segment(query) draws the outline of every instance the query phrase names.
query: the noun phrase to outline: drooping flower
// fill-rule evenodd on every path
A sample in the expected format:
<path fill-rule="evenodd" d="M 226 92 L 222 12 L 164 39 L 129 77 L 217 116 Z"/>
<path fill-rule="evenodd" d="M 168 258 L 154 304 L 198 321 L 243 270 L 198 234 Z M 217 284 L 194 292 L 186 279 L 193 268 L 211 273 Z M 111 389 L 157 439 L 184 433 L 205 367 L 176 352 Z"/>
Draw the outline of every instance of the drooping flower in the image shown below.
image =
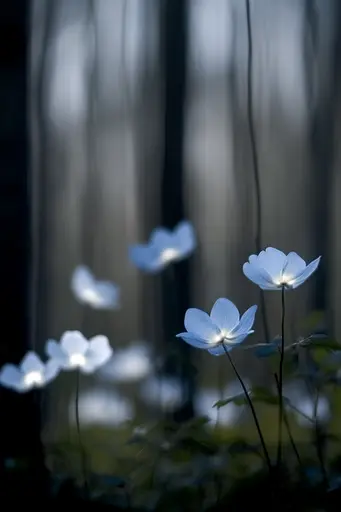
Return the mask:
<path fill-rule="evenodd" d="M 62 336 L 59 343 L 53 340 L 48 340 L 46 344 L 45 350 L 48 356 L 64 370 L 71 370 L 78 369 L 84 373 L 92 373 L 98 368 L 106 363 L 112 355 L 113 351 L 106 336 L 100 335 L 95 336 L 88 340 L 84 337 L 82 333 L 78 331 L 66 331 Z"/>
<path fill-rule="evenodd" d="M 186 313 L 184 322 L 187 332 L 178 334 L 177 337 L 179 337 L 194 347 L 207 350 L 214 355 L 219 356 L 230 350 L 241 343 L 248 335 L 253 333 L 252 327 L 254 322 L 257 306 L 255 305 L 249 308 L 241 317 L 237 308 L 231 301 L 225 298 L 220 298 L 215 303 L 212 308 L 210 315 L 201 310 L 193 308 L 188 309 Z"/>
<path fill-rule="evenodd" d="M 291 252 L 287 255 L 281 251 L 272 247 L 268 247 L 257 255 L 251 255 L 248 262 L 244 263 L 243 267 L 243 271 L 246 276 L 263 290 L 280 290 L 284 287 L 286 289 L 295 289 L 306 281 L 318 267 L 321 257 L 319 257 L 307 265 L 305 261 L 295 252 Z"/>
<path fill-rule="evenodd" d="M 5 387 L 9 388 L 21 393 L 27 392 L 35 388 L 39 388 L 43 387 L 55 378 L 59 372 L 59 366 L 53 361 L 48 361 L 46 364 L 42 362 L 38 355 L 33 351 L 29 351 L 18 366 L 11 364 L 5 364 L 0 371 L 0 384 Z"/>
<path fill-rule="evenodd" d="M 144 271 L 151 273 L 156 273 L 162 270 L 168 265 L 172 263 L 186 258 L 193 252 L 196 246 L 196 240 L 194 230 L 192 224 L 186 221 L 182 221 L 171 231 L 164 228 L 157 228 L 152 231 L 148 244 L 138 244 L 130 247 L 129 254 L 131 261 L 139 268 Z"/>
<path fill-rule="evenodd" d="M 83 304 L 86 304 L 95 309 L 116 309 L 119 307 L 120 291 L 119 287 L 115 284 L 109 281 L 102 281 L 96 279 L 88 267 L 80 265 L 74 271 L 71 281 L 71 288 L 77 300 Z"/>

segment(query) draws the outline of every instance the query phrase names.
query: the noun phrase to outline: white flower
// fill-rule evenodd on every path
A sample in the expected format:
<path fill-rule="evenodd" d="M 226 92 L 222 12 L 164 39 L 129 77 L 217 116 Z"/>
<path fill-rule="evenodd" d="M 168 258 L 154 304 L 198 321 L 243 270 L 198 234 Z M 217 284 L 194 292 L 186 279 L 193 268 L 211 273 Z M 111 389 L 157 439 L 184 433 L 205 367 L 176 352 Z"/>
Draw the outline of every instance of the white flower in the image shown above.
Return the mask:
<path fill-rule="evenodd" d="M 14 390 L 21 393 L 29 391 L 34 388 L 41 388 L 54 379 L 59 374 L 59 367 L 55 362 L 51 361 L 44 364 L 36 353 L 30 350 L 25 356 L 19 365 L 7 364 L 3 366 L 0 372 L 0 382 L 3 386 Z"/>
<path fill-rule="evenodd" d="M 187 333 L 181 333 L 176 335 L 185 341 L 196 348 L 208 350 L 212 355 L 219 356 L 225 353 L 225 349 L 229 351 L 244 340 L 250 334 L 254 332 L 252 329 L 257 309 L 256 305 L 251 307 L 240 317 L 237 307 L 229 300 L 225 298 L 220 298 L 214 304 L 210 315 L 201 310 L 193 308 L 187 310 L 184 322 Z"/>
<path fill-rule="evenodd" d="M 48 356 L 59 365 L 60 368 L 67 370 L 79 369 L 82 373 L 91 373 L 108 361 L 112 355 L 113 351 L 106 336 L 100 335 L 95 336 L 88 340 L 78 331 L 66 331 L 61 338 L 60 343 L 53 340 L 48 340 L 45 349 Z"/>
<path fill-rule="evenodd" d="M 144 378 L 152 371 L 152 363 L 147 345 L 140 343 L 134 343 L 127 347 L 115 350 L 115 357 L 103 367 L 99 371 L 98 376 L 102 377 L 106 380 L 116 382 L 133 382 Z"/>
<path fill-rule="evenodd" d="M 306 281 L 318 267 L 321 257 L 319 257 L 307 265 L 305 261 L 295 252 L 290 252 L 287 256 L 281 251 L 272 247 L 268 247 L 265 251 L 261 251 L 258 255 L 251 255 L 248 262 L 243 265 L 243 271 L 246 276 L 263 290 L 280 290 L 284 287 L 286 289 L 295 289 Z"/>
<path fill-rule="evenodd" d="M 150 273 L 155 273 L 160 271 L 168 265 L 173 262 L 181 260 L 189 256 L 194 250 L 196 246 L 196 240 L 192 224 L 186 221 L 182 221 L 176 226 L 173 231 L 168 230 L 164 228 L 156 228 L 151 235 L 148 244 L 139 244 L 131 247 L 129 253 L 131 261 L 139 268 Z"/>
<path fill-rule="evenodd" d="M 117 309 L 119 306 L 120 290 L 118 286 L 111 282 L 97 280 L 87 266 L 78 266 L 73 273 L 71 281 L 71 288 L 77 300 L 83 304 L 86 304 L 95 309 Z"/>

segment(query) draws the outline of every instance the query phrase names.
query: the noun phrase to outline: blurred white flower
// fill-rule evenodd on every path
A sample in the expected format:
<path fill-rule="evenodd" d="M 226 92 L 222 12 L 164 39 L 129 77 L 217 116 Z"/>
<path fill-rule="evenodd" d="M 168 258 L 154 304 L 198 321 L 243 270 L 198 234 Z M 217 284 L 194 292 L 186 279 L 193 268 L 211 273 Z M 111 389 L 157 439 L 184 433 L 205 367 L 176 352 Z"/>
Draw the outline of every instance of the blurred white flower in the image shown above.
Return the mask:
<path fill-rule="evenodd" d="M 195 348 L 206 350 L 213 355 L 220 356 L 231 350 L 244 341 L 246 337 L 254 332 L 252 329 L 257 309 L 256 305 L 250 307 L 241 317 L 237 308 L 229 299 L 221 298 L 214 303 L 210 315 L 199 309 L 191 308 L 186 311 L 184 322 L 187 331 L 176 335 Z"/>
<path fill-rule="evenodd" d="M 78 331 L 66 331 L 61 338 L 60 343 L 53 340 L 47 340 L 45 350 L 48 356 L 63 370 L 71 370 L 78 369 L 84 373 L 91 373 L 104 364 L 111 358 L 113 351 L 106 336 L 100 335 L 95 336 L 88 340 Z"/>
<path fill-rule="evenodd" d="M 168 265 L 173 262 L 181 260 L 189 256 L 194 250 L 196 246 L 196 241 L 193 227 L 191 223 L 186 221 L 182 221 L 171 231 L 164 228 L 157 228 L 153 231 L 147 244 L 138 244 L 130 247 L 129 254 L 131 261 L 140 269 L 150 273 L 155 273 L 161 271 Z"/>
<path fill-rule="evenodd" d="M 47 362 L 46 364 L 42 362 L 38 355 L 34 352 L 30 350 L 25 356 L 19 365 L 7 364 L 3 366 L 0 372 L 0 384 L 5 387 L 9 388 L 21 393 L 29 391 L 34 388 L 41 388 L 54 379 L 59 374 L 59 365 L 52 361 Z"/>
<path fill-rule="evenodd" d="M 319 264 L 321 257 L 319 257 L 307 265 L 305 261 L 295 252 L 291 252 L 287 255 L 281 251 L 272 247 L 268 247 L 257 255 L 251 255 L 248 262 L 244 263 L 243 267 L 243 271 L 246 277 L 256 284 L 262 289 L 271 291 L 276 290 L 280 290 L 284 287 L 286 289 L 295 289 L 306 281 L 316 270 Z"/>
<path fill-rule="evenodd" d="M 80 421 L 83 426 L 100 425 L 117 427 L 124 423 L 133 419 L 134 415 L 134 409 L 131 402 L 114 391 L 108 391 L 101 389 L 91 389 L 90 391 L 80 392 L 78 405 Z M 75 422 L 75 399 L 73 396 L 69 405 L 69 417 L 72 422 Z"/>
<path fill-rule="evenodd" d="M 152 371 L 152 362 L 150 356 L 150 352 L 146 344 L 140 343 L 133 343 L 127 347 L 126 347 L 115 350 L 115 358 L 113 358 L 104 366 L 99 370 L 98 375 L 99 376 L 106 380 L 116 382 L 133 382 L 144 378 Z"/>
<path fill-rule="evenodd" d="M 216 388 L 206 388 L 201 390 L 195 395 L 194 406 L 196 414 L 200 416 L 207 416 L 211 420 L 209 424 L 213 427 L 217 423 L 222 426 L 230 426 L 235 424 L 245 410 L 245 406 L 238 406 L 232 403 L 232 402 L 219 409 L 215 407 L 213 407 L 216 402 L 222 399 L 226 399 L 232 396 L 234 396 L 243 391 L 239 382 L 234 381 L 228 385 L 221 391 Z M 243 379 L 246 386 L 248 389 L 249 384 L 245 379 Z"/>
<path fill-rule="evenodd" d="M 154 376 L 151 377 L 143 383 L 140 390 L 141 398 L 149 405 L 159 407 L 167 411 L 172 411 L 182 403 L 182 397 L 183 393 L 180 380 L 176 378 L 164 377 L 158 377 Z"/>
<path fill-rule="evenodd" d="M 115 284 L 113 282 L 97 280 L 87 266 L 78 266 L 73 273 L 71 281 L 71 288 L 77 300 L 83 304 L 86 304 L 95 309 L 116 309 L 119 307 L 120 291 L 119 287 Z"/>

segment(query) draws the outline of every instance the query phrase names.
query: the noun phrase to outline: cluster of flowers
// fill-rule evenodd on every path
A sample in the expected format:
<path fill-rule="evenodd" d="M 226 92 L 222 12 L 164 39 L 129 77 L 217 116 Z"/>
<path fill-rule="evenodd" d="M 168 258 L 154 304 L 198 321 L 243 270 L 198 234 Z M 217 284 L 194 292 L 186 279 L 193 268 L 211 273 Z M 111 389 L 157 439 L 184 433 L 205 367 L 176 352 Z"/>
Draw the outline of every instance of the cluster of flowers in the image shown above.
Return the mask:
<path fill-rule="evenodd" d="M 113 350 L 106 336 L 98 335 L 88 340 L 78 331 L 66 331 L 58 342 L 54 340 L 48 340 L 45 345 L 45 353 L 48 359 L 44 363 L 35 352 L 31 351 L 27 353 L 19 365 L 5 364 L 0 372 L 0 384 L 18 392 L 25 392 L 38 387 L 42 387 L 53 380 L 61 371 L 79 370 L 83 373 L 92 373 L 111 358 Z M 220 298 L 215 303 L 209 315 L 201 310 L 193 308 L 187 310 L 184 321 L 186 332 L 176 335 L 196 348 L 208 350 L 212 354 L 218 356 L 223 354 L 243 342 L 248 335 L 254 332 L 252 329 L 257 309 L 256 305 L 251 306 L 241 317 L 237 308 L 231 301 L 225 298 Z M 317 268 L 320 261 L 320 257 L 308 264 L 293 251 L 287 255 L 276 249 L 269 247 L 258 255 L 251 255 L 248 262 L 243 265 L 243 273 L 263 290 L 282 290 L 295 289 L 306 281 Z M 156 274 L 172 263 L 188 257 L 194 250 L 197 244 L 193 227 L 189 222 L 183 221 L 177 225 L 172 232 L 160 227 L 153 231 L 147 244 L 141 244 L 131 247 L 129 251 L 130 260 L 138 268 L 146 272 Z M 120 301 L 120 288 L 112 282 L 97 280 L 87 267 L 79 265 L 74 272 L 71 281 L 71 288 L 78 301 L 95 309 L 118 309 Z"/>

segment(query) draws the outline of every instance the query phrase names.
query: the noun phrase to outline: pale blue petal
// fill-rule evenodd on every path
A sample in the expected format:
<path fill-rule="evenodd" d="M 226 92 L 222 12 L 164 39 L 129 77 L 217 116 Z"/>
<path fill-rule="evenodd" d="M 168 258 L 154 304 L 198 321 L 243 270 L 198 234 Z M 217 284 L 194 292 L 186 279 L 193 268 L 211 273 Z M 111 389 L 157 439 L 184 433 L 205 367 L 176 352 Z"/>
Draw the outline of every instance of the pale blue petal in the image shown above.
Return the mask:
<path fill-rule="evenodd" d="M 281 251 L 272 247 L 268 247 L 258 255 L 258 265 L 264 269 L 270 276 L 271 280 L 277 280 L 282 274 L 283 269 L 286 263 L 287 259 L 286 255 Z"/>
<path fill-rule="evenodd" d="M 60 370 L 60 365 L 58 361 L 59 360 L 51 359 L 45 364 L 44 377 L 45 384 L 49 383 L 50 382 L 59 374 Z"/>
<path fill-rule="evenodd" d="M 61 347 L 67 355 L 79 354 L 83 354 L 87 351 L 88 347 L 88 342 L 83 335 L 78 331 L 67 331 L 62 335 L 60 343 Z"/>
<path fill-rule="evenodd" d="M 196 247 L 196 240 L 195 233 L 193 227 L 191 223 L 187 221 L 183 221 L 178 224 L 174 230 L 173 234 L 173 238 L 175 239 L 176 246 L 180 252 L 182 257 L 185 257 L 192 253 Z"/>
<path fill-rule="evenodd" d="M 294 252 L 290 252 L 287 256 L 287 261 L 285 266 L 283 270 L 283 274 L 286 276 L 294 278 L 299 275 L 304 271 L 306 267 L 306 263 L 298 254 Z"/>
<path fill-rule="evenodd" d="M 233 303 L 233 302 L 225 298 L 219 298 L 215 303 L 212 308 L 210 315 L 212 322 L 216 325 L 222 330 L 230 332 L 238 325 L 240 318 L 239 312 L 237 308 Z"/>
<path fill-rule="evenodd" d="M 61 361 L 65 361 L 67 357 L 64 351 L 62 350 L 61 345 L 54 340 L 50 339 L 52 340 L 47 340 L 45 347 L 45 351 L 46 355 L 53 359 Z"/>
<path fill-rule="evenodd" d="M 189 344 L 196 348 L 203 349 L 207 349 L 210 345 L 207 341 L 197 336 L 195 333 L 188 332 L 186 333 L 181 333 L 175 336 L 182 339 Z"/>
<path fill-rule="evenodd" d="M 253 263 L 251 264 L 247 262 L 243 264 L 243 272 L 246 277 L 256 284 L 261 288 L 265 290 L 274 290 L 279 288 L 272 282 L 270 275 L 268 275 L 264 269 L 262 269 L 257 265 Z"/>
<path fill-rule="evenodd" d="M 129 252 L 129 256 L 132 263 L 138 268 L 144 271 L 152 273 L 156 272 L 162 269 L 164 266 L 160 260 L 160 253 L 152 247 L 148 245 L 135 245 L 130 248 Z"/>
<path fill-rule="evenodd" d="M 113 353 L 113 350 L 110 345 L 107 337 L 102 335 L 97 335 L 99 336 L 95 336 L 89 340 L 89 348 L 86 354 L 86 360 L 91 366 L 98 367 L 105 364 L 111 357 Z"/>
<path fill-rule="evenodd" d="M 29 351 L 25 356 L 22 361 L 20 365 L 20 370 L 25 374 L 27 374 L 31 372 L 38 372 L 42 373 L 44 370 L 44 365 L 39 357 L 35 352 L 31 351 Z"/>
<path fill-rule="evenodd" d="M 296 278 L 292 286 L 293 290 L 305 282 L 316 270 L 317 269 L 320 262 L 321 257 L 318 257 L 318 258 L 311 262 L 301 274 Z"/>
<path fill-rule="evenodd" d="M 19 369 L 15 366 L 11 364 L 7 364 L 3 366 L 0 372 L 0 384 L 5 387 L 13 389 L 17 391 L 23 391 L 22 380 L 23 376 Z"/>
<path fill-rule="evenodd" d="M 236 336 L 238 336 L 242 334 L 246 334 L 250 331 L 253 326 L 256 312 L 258 308 L 257 304 L 249 308 L 242 316 L 239 323 L 236 327 L 231 333 L 231 335 Z"/>
<path fill-rule="evenodd" d="M 115 309 L 119 307 L 120 289 L 118 286 L 111 282 L 107 281 L 98 281 L 95 286 L 95 291 L 98 296 L 98 301 L 93 301 L 91 305 L 95 308 L 102 309 Z"/>
<path fill-rule="evenodd" d="M 206 340 L 209 342 L 217 342 L 221 334 L 220 330 L 212 321 L 209 315 L 203 311 L 195 308 L 191 308 L 186 311 L 184 322 L 185 327 L 188 332 L 193 333 L 200 339 Z"/>
<path fill-rule="evenodd" d="M 152 232 L 150 236 L 150 245 L 155 248 L 158 252 L 162 252 L 164 250 L 168 248 L 174 248 L 175 244 L 175 239 L 173 233 L 167 229 L 160 227 L 162 228 L 155 228 Z"/>
<path fill-rule="evenodd" d="M 232 348 L 231 346 L 227 346 L 225 343 L 225 350 L 222 343 L 221 342 L 218 346 L 213 348 L 209 349 L 208 350 L 209 353 L 215 356 L 219 356 L 226 355 L 226 352 L 229 352 Z"/>
<path fill-rule="evenodd" d="M 91 272 L 88 267 L 80 265 L 76 268 L 72 276 L 71 281 L 71 288 L 73 292 L 78 299 L 83 300 L 84 294 L 87 290 L 92 289 L 94 285 L 94 278 Z"/>
<path fill-rule="evenodd" d="M 254 333 L 254 331 L 252 330 L 245 333 L 243 333 L 231 339 L 227 338 L 225 341 L 225 346 L 229 346 L 233 347 L 240 344 L 245 340 L 248 335 Z"/>

